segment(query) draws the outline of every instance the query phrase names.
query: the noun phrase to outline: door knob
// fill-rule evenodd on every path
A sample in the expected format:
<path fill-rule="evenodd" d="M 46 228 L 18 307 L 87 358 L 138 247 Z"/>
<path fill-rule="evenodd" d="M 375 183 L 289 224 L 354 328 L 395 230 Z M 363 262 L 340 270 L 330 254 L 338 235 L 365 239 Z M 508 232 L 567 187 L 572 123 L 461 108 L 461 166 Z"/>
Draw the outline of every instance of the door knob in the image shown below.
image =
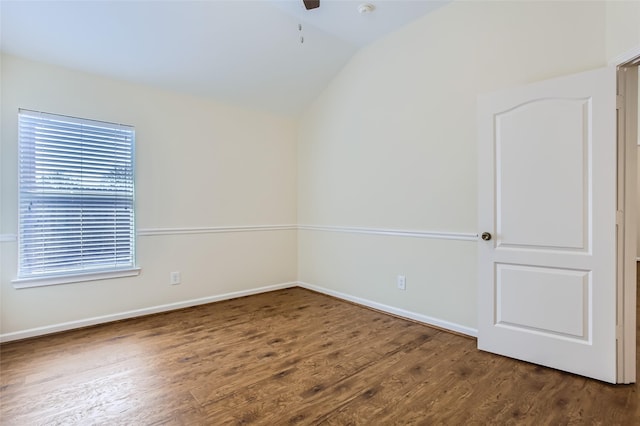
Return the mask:
<path fill-rule="evenodd" d="M 487 241 L 491 240 L 492 236 L 489 232 L 483 232 L 481 235 L 482 240 Z"/>

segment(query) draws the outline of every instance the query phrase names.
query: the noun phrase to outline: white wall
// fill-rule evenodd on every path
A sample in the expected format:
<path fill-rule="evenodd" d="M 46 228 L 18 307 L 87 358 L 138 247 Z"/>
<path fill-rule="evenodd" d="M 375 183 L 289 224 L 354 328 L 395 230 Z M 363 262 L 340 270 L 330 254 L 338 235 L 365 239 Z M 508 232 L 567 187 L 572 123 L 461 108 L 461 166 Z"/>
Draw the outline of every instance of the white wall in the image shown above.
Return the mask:
<path fill-rule="evenodd" d="M 607 58 L 611 61 L 631 51 L 635 53 L 639 53 L 640 47 L 640 1 L 633 0 L 629 1 L 606 1 L 606 12 L 607 24 L 606 28 Z"/>
<path fill-rule="evenodd" d="M 1 57 L 0 241 L 10 240 L 17 228 L 16 111 L 20 107 L 131 124 L 137 128 L 137 166 L 138 228 L 142 230 L 301 223 L 303 231 L 270 231 L 140 236 L 138 249 L 141 277 L 20 290 L 11 287 L 17 265 L 15 241 L 0 242 L 0 333 L 6 337 L 37 328 L 98 317 L 111 318 L 121 313 L 234 293 L 299 280 L 308 285 L 473 334 L 476 323 L 476 242 L 467 240 L 430 238 L 423 233 L 442 232 L 451 237 L 476 234 L 476 179 L 475 106 L 477 94 L 598 67 L 640 44 L 636 5 L 589 2 L 454 2 L 359 52 L 297 123 L 286 119 L 230 107 L 200 99 L 109 80 L 10 57 Z M 336 232 L 332 226 L 418 231 L 412 235 Z M 182 270 L 183 285 L 168 286 L 169 271 Z M 407 291 L 397 291 L 394 280 L 399 273 L 407 276 Z"/>
<path fill-rule="evenodd" d="M 104 316 L 108 319 L 128 311 L 147 311 L 155 307 L 240 292 L 249 292 L 264 286 L 275 286 L 296 281 L 296 230 L 260 230 L 253 232 L 201 233 L 169 235 L 147 235 L 177 228 L 207 228 L 296 224 L 296 169 L 295 122 L 288 119 L 226 106 L 202 99 L 170 93 L 32 62 L 3 55 L 1 66 L 1 191 L 0 256 L 1 334 L 6 338 L 38 327 L 51 328 L 66 322 L 81 324 L 89 318 Z M 17 231 L 17 108 L 24 108 L 133 125 L 136 129 L 136 183 L 137 227 L 144 235 L 138 237 L 137 255 L 142 272 L 138 277 L 16 290 L 9 281 L 16 276 L 17 242 L 10 241 Z M 170 271 L 182 271 L 182 285 L 172 286 L 168 284 Z"/>
<path fill-rule="evenodd" d="M 458 233 L 476 233 L 476 174 L 476 97 L 480 93 L 604 66 L 606 62 L 605 3 L 587 2 L 454 2 L 360 52 L 345 68 L 304 116 L 299 129 L 298 167 L 299 185 L 299 223 L 320 227 L 299 232 L 299 280 L 329 291 L 388 305 L 472 334 L 476 324 L 476 241 L 466 241 L 332 232 L 328 227 L 337 226 Z M 407 291 L 396 290 L 395 275 L 406 274 Z"/>

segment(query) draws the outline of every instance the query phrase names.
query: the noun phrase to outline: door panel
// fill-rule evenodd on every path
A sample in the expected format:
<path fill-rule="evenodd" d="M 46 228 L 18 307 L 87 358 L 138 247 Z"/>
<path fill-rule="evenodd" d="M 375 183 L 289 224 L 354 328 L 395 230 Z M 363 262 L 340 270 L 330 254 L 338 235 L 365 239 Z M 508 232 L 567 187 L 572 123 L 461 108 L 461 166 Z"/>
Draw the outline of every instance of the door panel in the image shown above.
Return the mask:
<path fill-rule="evenodd" d="M 588 219 L 588 180 L 590 160 L 589 156 L 591 139 L 588 130 L 591 126 L 591 103 L 589 99 L 545 99 L 521 105 L 495 116 L 496 173 L 497 229 L 500 246 L 510 245 L 533 248 L 550 248 L 574 250 L 584 250 L 587 241 L 586 226 Z M 558 117 L 565 118 L 559 122 Z"/>
<path fill-rule="evenodd" d="M 479 297 L 478 347 L 484 350 L 611 382 L 616 381 L 616 137 L 615 69 L 608 68 L 547 81 L 481 96 L 478 103 L 479 171 L 479 231 L 494 233 L 492 240 L 479 242 Z"/>
<path fill-rule="evenodd" d="M 589 339 L 587 321 L 589 317 L 589 306 L 590 272 L 582 271 L 514 265 L 496 264 L 496 293 L 497 299 L 495 325 L 509 327 L 523 331 L 547 335 L 551 338 L 560 337 L 585 341 Z"/>

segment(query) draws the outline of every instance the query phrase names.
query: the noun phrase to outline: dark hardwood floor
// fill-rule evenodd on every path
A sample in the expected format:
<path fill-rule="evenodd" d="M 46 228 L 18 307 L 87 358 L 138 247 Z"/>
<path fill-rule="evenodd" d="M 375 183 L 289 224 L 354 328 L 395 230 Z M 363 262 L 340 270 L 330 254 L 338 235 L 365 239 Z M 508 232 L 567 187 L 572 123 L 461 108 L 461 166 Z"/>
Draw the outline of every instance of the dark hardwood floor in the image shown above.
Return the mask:
<path fill-rule="evenodd" d="M 640 417 L 638 385 L 612 385 L 478 351 L 474 340 L 399 319 L 302 289 L 295 288 L 0 345 L 0 424 L 5 425 L 190 425 L 254 424 L 271 425 L 300 424 L 351 425 L 423 424 L 464 425 L 506 424 L 541 425 L 639 425 Z"/>

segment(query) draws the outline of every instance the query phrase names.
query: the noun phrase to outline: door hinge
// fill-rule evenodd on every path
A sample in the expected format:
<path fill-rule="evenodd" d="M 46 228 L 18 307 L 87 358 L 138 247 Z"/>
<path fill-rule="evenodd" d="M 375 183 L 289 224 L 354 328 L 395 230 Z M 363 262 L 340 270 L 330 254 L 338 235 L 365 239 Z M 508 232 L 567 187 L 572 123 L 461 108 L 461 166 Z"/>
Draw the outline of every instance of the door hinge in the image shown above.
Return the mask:
<path fill-rule="evenodd" d="M 623 109 L 624 105 L 624 96 L 622 95 L 616 95 L 616 109 Z"/>
<path fill-rule="evenodd" d="M 616 213 L 616 225 L 622 225 L 624 222 L 624 211 L 620 210 L 617 210 Z"/>

